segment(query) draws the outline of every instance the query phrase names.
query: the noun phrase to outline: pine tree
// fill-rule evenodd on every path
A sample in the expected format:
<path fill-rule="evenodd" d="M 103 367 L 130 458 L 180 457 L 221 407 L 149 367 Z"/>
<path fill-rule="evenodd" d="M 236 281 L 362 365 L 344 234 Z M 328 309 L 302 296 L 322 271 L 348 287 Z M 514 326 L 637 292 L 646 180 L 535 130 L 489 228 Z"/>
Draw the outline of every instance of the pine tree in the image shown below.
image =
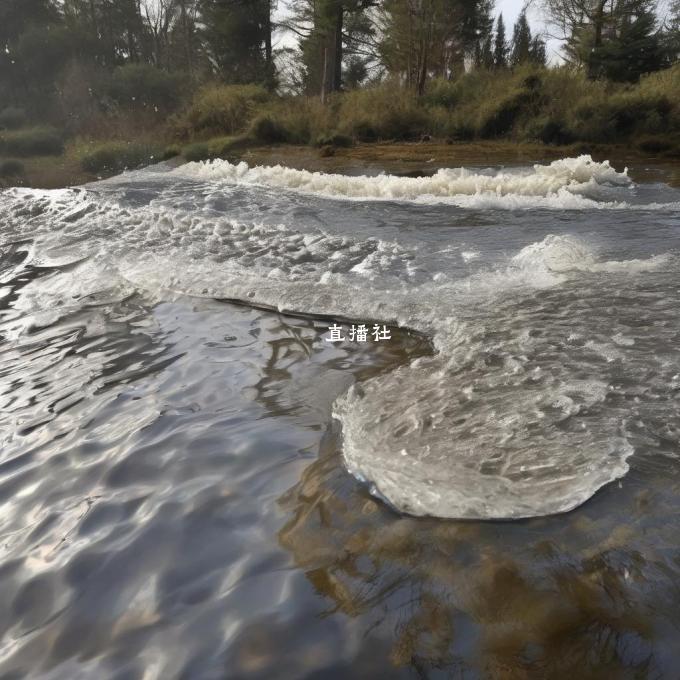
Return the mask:
<path fill-rule="evenodd" d="M 300 41 L 300 48 L 303 60 L 305 88 L 308 94 L 320 95 L 324 100 L 329 93 L 340 90 L 342 85 L 343 33 L 345 14 L 345 3 L 341 0 L 297 0 L 297 20 L 299 24 L 308 23 L 312 27 Z"/>
<path fill-rule="evenodd" d="M 462 17 L 460 21 L 460 39 L 462 46 L 463 55 L 473 57 L 475 65 L 479 67 L 485 42 L 493 32 L 494 21 L 492 16 L 493 0 L 450 0 L 451 14 L 461 13 Z"/>
<path fill-rule="evenodd" d="M 656 18 L 651 8 L 651 2 L 639 9 L 637 13 L 623 16 L 619 23 L 617 32 L 597 47 L 585 40 L 582 47 L 586 52 L 585 63 L 590 77 L 601 77 L 624 82 L 636 82 L 642 75 L 659 69 L 667 65 L 667 58 L 662 41 L 656 26 Z"/>
<path fill-rule="evenodd" d="M 479 44 L 475 56 L 475 66 L 488 69 L 492 69 L 494 65 L 493 40 L 493 34 L 488 34 Z"/>
<path fill-rule="evenodd" d="M 670 5 L 668 17 L 664 34 L 665 52 L 670 62 L 674 63 L 680 60 L 680 0 L 673 0 Z"/>
<path fill-rule="evenodd" d="M 539 35 L 533 38 L 530 50 L 530 59 L 531 63 L 541 66 L 545 66 L 547 62 L 547 54 L 546 43 Z"/>
<path fill-rule="evenodd" d="M 201 7 L 201 17 L 204 27 L 203 36 L 211 58 L 223 80 L 229 83 L 258 83 L 270 85 L 273 75 L 271 48 L 271 7 L 270 0 L 203 0 Z"/>
<path fill-rule="evenodd" d="M 511 53 L 511 61 L 512 65 L 517 65 L 532 60 L 532 52 L 533 42 L 530 27 L 524 10 L 519 16 L 514 28 L 513 33 Z"/>
<path fill-rule="evenodd" d="M 27 99 L 33 97 L 44 106 L 47 96 L 53 93 L 55 76 L 68 59 L 71 47 L 64 32 L 59 24 L 58 5 L 52 0 L 1 0 L 0 5 L 0 109 L 20 96 Z"/>
<path fill-rule="evenodd" d="M 496 29 L 496 34 L 494 44 L 493 59 L 495 68 L 506 68 L 508 64 L 508 48 L 506 38 L 505 27 L 502 14 L 501 12 L 498 17 Z"/>

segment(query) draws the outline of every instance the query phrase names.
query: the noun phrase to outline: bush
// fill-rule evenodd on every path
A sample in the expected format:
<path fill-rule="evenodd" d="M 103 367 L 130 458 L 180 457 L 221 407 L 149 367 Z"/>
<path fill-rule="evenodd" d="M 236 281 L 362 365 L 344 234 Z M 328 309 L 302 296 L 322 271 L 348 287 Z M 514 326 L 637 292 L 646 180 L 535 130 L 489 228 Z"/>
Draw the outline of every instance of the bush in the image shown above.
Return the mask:
<path fill-rule="evenodd" d="M 163 150 L 161 156 L 161 160 L 166 161 L 164 160 L 169 160 L 178 156 L 182 155 L 182 150 L 177 146 L 172 145 L 167 147 Z"/>
<path fill-rule="evenodd" d="M 232 134 L 246 129 L 257 107 L 267 102 L 270 96 L 264 88 L 253 85 L 220 85 L 205 87 L 197 93 L 188 109 L 180 118 L 177 124 L 180 134 L 191 135 L 203 133 L 222 134 Z"/>
<path fill-rule="evenodd" d="M 481 138 L 491 138 L 503 136 L 510 132 L 521 115 L 531 114 L 531 110 L 538 102 L 535 87 L 530 89 L 521 89 L 496 102 L 490 101 L 488 106 L 481 110 L 478 130 Z"/>
<path fill-rule="evenodd" d="M 24 166 L 20 161 L 14 160 L 7 160 L 0 162 L 0 177 L 7 178 L 14 178 L 22 176 L 24 173 Z"/>
<path fill-rule="evenodd" d="M 645 96 L 635 91 L 625 91 L 614 95 L 605 100 L 595 101 L 587 99 L 578 105 L 574 112 L 574 132 L 580 140 L 596 142 L 611 142 L 627 138 L 634 134 L 655 134 L 664 131 L 667 127 L 667 118 L 672 108 L 670 101 L 663 95 Z"/>
<path fill-rule="evenodd" d="M 573 135 L 564 121 L 560 119 L 552 119 L 545 116 L 541 116 L 527 122 L 527 124 L 524 129 L 524 136 L 526 139 L 539 141 L 545 144 L 552 145 L 562 145 L 571 144 L 574 140 Z"/>
<path fill-rule="evenodd" d="M 281 143 L 288 141 L 289 137 L 288 133 L 280 121 L 275 118 L 271 113 L 266 113 L 258 116 L 252 122 L 248 133 L 250 137 L 257 141 L 269 144 Z"/>
<path fill-rule="evenodd" d="M 57 130 L 47 127 L 39 127 L 0 133 L 0 153 L 22 157 L 33 156 L 62 155 L 64 148 L 62 136 Z"/>
<path fill-rule="evenodd" d="M 119 173 L 129 169 L 134 169 L 157 160 L 162 156 L 162 152 L 155 148 L 144 144 L 140 144 L 120 142 L 107 142 L 87 151 L 81 158 L 81 166 L 85 171 L 95 174 Z"/>
<path fill-rule="evenodd" d="M 183 80 L 181 76 L 175 73 L 170 73 L 147 64 L 135 63 L 130 63 L 115 69 L 106 88 L 108 95 L 118 103 L 127 107 L 132 104 L 141 107 L 156 107 L 167 111 L 173 109 L 180 103 L 183 86 Z"/>
<path fill-rule="evenodd" d="M 332 99 L 329 105 L 323 105 L 318 98 L 297 97 L 280 99 L 270 103 L 266 110 L 253 120 L 249 133 L 252 138 L 265 143 L 274 143 L 285 142 L 293 144 L 309 144 L 319 136 L 335 128 L 339 98 Z"/>
<path fill-rule="evenodd" d="M 183 155 L 187 161 L 200 161 L 210 159 L 212 155 L 208 144 L 204 142 L 198 142 L 190 145 L 184 148 Z"/>
<path fill-rule="evenodd" d="M 425 109 L 419 105 L 417 97 L 411 91 L 400 89 L 396 85 L 388 83 L 379 87 L 353 91 L 342 96 L 339 107 L 340 131 L 361 141 L 418 139 L 428 131 L 429 125 Z"/>
<path fill-rule="evenodd" d="M 429 106 L 441 106 L 450 109 L 454 108 L 460 101 L 461 97 L 459 89 L 456 83 L 442 79 L 434 79 L 429 83 L 423 99 L 423 103 Z"/>
<path fill-rule="evenodd" d="M 663 153 L 672 150 L 674 146 L 671 140 L 665 138 L 651 137 L 645 137 L 639 140 L 637 144 L 638 148 L 646 153 L 650 153 L 654 154 Z"/>
<path fill-rule="evenodd" d="M 16 107 L 8 107 L 0 111 L 0 128 L 7 130 L 15 130 L 26 124 L 26 115 L 24 110 Z"/>

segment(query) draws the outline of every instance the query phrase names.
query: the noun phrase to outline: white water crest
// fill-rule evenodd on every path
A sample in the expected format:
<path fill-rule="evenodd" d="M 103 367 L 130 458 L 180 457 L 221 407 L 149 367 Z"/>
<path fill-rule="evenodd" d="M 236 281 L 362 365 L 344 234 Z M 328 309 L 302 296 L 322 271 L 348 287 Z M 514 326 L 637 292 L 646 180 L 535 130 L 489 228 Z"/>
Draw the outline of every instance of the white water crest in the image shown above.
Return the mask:
<path fill-rule="evenodd" d="M 5 321 L 5 334 L 20 334 L 88 306 L 104 305 L 139 291 L 153 301 L 175 293 L 233 299 L 295 313 L 390 323 L 430 335 L 434 354 L 360 384 L 338 398 L 333 412 L 342 424 L 343 455 L 349 470 L 399 511 L 453 518 L 516 518 L 564 512 L 586 501 L 601 487 L 626 473 L 631 452 L 629 420 L 643 418 L 650 407 L 658 420 L 672 420 L 674 401 L 657 398 L 673 382 L 678 360 L 678 260 L 672 252 L 608 259 L 588 240 L 565 233 L 537 235 L 492 261 L 481 253 L 481 245 L 449 242 L 436 252 L 418 239 L 382 238 L 358 228 L 338 233 L 299 221 L 300 209 L 284 223 L 244 220 L 225 213 L 235 195 L 229 187 L 258 184 L 334 196 L 421 199 L 420 192 L 449 197 L 457 193 L 549 197 L 563 192 L 582 197 L 605 185 L 632 191 L 627 175 L 584 157 L 516 171 L 488 174 L 456 170 L 441 171 L 431 178 L 347 177 L 272 168 L 251 168 L 220 162 L 188 165 L 166 173 L 136 173 L 84 189 L 49 192 L 13 190 L 0 193 L 5 251 L 26 247 L 29 265 L 55 267 L 54 273 L 26 284 L 15 306 L 25 316 Z M 228 193 L 217 196 L 211 184 L 223 174 Z M 335 218 L 340 225 L 347 217 L 339 210 Z M 180 184 L 195 175 L 196 185 Z"/>
<path fill-rule="evenodd" d="M 596 206 L 603 187 L 628 187 L 631 183 L 626 171 L 618 172 L 606 161 L 598 164 L 588 154 L 528 168 L 496 171 L 469 170 L 464 168 L 445 168 L 428 177 L 402 177 L 382 174 L 377 176 L 351 176 L 292 169 L 281 166 L 250 166 L 244 162 L 236 164 L 223 160 L 188 163 L 174 170 L 176 175 L 198 179 L 283 188 L 331 198 L 363 200 L 399 200 L 423 203 L 449 202 L 464 207 L 518 208 L 539 206 L 571 209 L 578 209 Z M 607 202 L 608 207 L 618 207 L 621 203 Z"/>

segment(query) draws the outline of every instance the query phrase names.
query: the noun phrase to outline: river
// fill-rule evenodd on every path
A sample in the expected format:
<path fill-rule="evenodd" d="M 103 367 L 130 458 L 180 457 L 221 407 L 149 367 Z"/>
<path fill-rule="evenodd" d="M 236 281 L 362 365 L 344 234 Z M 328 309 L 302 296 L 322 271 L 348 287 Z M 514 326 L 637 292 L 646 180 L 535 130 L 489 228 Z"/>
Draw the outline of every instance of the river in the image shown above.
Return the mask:
<path fill-rule="evenodd" d="M 680 658 L 680 221 L 680 191 L 665 183 L 663 167 L 621 168 L 583 156 L 532 166 L 451 168 L 417 176 L 316 173 L 219 161 L 155 166 L 78 188 L 49 191 L 17 188 L 0 191 L 0 592 L 0 678 L 389 678 L 674 677 Z M 369 331 L 364 342 L 349 334 L 361 324 Z M 346 339 L 333 343 L 332 326 Z"/>

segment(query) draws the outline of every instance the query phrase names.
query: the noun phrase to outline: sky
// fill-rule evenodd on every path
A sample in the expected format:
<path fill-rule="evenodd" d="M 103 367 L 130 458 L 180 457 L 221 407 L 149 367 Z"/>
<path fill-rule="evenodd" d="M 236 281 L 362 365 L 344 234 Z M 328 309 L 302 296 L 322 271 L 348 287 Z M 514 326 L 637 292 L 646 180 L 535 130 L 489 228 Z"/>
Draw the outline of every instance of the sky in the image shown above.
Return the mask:
<path fill-rule="evenodd" d="M 502 12 L 507 27 L 513 26 L 524 4 L 524 0 L 496 0 L 495 14 L 498 14 Z"/>
<path fill-rule="evenodd" d="M 523 7 L 525 4 L 525 0 L 496 0 L 495 7 L 495 14 L 503 13 L 508 38 L 512 37 L 512 28 Z M 547 31 L 546 19 L 538 6 L 534 2 L 532 7 L 528 10 L 527 15 L 533 34 Z M 548 59 L 550 63 L 556 63 L 561 61 L 560 54 L 560 40 L 552 39 L 546 37 Z"/>

